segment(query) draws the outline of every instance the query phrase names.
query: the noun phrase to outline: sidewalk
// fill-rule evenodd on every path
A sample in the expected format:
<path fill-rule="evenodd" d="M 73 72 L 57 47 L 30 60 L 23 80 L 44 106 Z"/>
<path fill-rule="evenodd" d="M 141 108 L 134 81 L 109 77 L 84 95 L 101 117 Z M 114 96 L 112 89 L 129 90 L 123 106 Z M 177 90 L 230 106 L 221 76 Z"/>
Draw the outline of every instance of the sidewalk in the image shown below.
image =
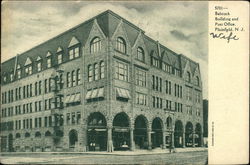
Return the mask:
<path fill-rule="evenodd" d="M 146 155 L 163 154 L 170 153 L 169 150 L 170 149 L 164 149 L 164 150 L 160 148 L 155 148 L 157 149 L 148 150 L 144 150 L 126 151 L 120 151 L 108 152 L 104 151 L 96 152 L 10 152 L 6 152 L 0 153 L 1 156 L 5 156 L 14 155 L 18 156 L 19 155 L 120 155 L 129 156 Z M 177 148 L 176 147 L 175 152 L 179 153 L 184 152 L 192 152 L 203 151 L 207 151 L 208 149 L 204 147 L 198 147 L 196 148 Z"/>

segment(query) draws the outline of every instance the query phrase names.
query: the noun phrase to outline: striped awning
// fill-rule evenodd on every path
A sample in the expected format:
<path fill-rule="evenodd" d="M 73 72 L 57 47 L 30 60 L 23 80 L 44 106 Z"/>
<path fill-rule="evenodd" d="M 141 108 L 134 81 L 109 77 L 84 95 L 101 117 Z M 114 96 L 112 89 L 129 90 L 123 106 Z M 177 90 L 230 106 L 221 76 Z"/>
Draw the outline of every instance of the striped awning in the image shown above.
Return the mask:
<path fill-rule="evenodd" d="M 116 89 L 117 97 L 129 99 L 131 98 L 129 91 L 126 89 L 119 88 L 117 87 Z"/>

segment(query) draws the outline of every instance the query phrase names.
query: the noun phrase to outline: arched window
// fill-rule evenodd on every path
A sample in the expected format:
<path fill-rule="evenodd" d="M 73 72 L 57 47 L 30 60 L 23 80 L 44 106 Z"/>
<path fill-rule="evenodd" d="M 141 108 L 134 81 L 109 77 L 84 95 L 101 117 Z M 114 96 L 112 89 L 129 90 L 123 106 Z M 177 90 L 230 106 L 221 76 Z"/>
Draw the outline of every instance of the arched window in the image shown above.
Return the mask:
<path fill-rule="evenodd" d="M 45 137 L 51 136 L 51 132 L 49 131 L 48 130 L 45 134 Z"/>
<path fill-rule="evenodd" d="M 30 133 L 26 132 L 25 135 L 26 139 L 28 137 L 30 137 Z"/>
<path fill-rule="evenodd" d="M 200 77 L 196 76 L 195 83 L 195 85 L 199 86 L 199 78 Z"/>
<path fill-rule="evenodd" d="M 78 86 L 81 82 L 81 74 L 80 69 L 77 69 L 77 84 Z"/>
<path fill-rule="evenodd" d="M 72 77 L 72 86 L 76 86 L 76 73 L 74 69 L 71 74 L 72 74 L 71 79 Z"/>
<path fill-rule="evenodd" d="M 94 66 L 90 65 L 88 67 L 88 81 L 91 82 L 93 81 L 93 67 Z"/>
<path fill-rule="evenodd" d="M 16 133 L 16 138 L 20 138 L 21 137 L 20 133 Z"/>
<path fill-rule="evenodd" d="M 94 37 L 96 38 L 93 38 L 90 44 L 90 52 L 93 53 L 97 52 L 101 50 L 101 41 L 99 37 Z"/>
<path fill-rule="evenodd" d="M 117 50 L 123 53 L 126 53 L 126 43 L 124 39 L 120 37 L 118 37 L 116 42 L 116 46 Z"/>
<path fill-rule="evenodd" d="M 100 79 L 104 78 L 105 77 L 104 72 L 104 62 L 102 60 L 100 63 Z"/>
<path fill-rule="evenodd" d="M 35 135 L 35 137 L 41 137 L 41 133 L 40 132 L 36 132 Z"/>
<path fill-rule="evenodd" d="M 96 62 L 94 65 L 94 79 L 97 80 L 99 79 L 99 73 L 98 64 Z"/>
<path fill-rule="evenodd" d="M 140 47 L 138 47 L 137 50 L 137 59 L 143 62 L 144 62 L 145 58 L 144 60 L 144 50 Z"/>
<path fill-rule="evenodd" d="M 187 82 L 191 82 L 191 76 L 190 72 L 187 72 L 186 79 Z"/>

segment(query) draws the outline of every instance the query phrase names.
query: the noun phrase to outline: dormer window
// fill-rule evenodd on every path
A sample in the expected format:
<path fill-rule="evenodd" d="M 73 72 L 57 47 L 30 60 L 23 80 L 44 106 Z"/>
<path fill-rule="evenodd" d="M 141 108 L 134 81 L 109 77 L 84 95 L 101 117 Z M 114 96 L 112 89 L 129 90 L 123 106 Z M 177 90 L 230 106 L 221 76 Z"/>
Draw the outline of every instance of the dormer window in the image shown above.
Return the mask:
<path fill-rule="evenodd" d="M 120 37 L 118 37 L 116 43 L 116 47 L 119 52 L 120 50 L 120 52 L 125 54 L 126 52 L 126 43 L 124 39 Z"/>
<path fill-rule="evenodd" d="M 27 75 L 31 75 L 32 73 L 32 65 L 28 65 L 27 67 L 26 65 L 25 72 Z"/>
<path fill-rule="evenodd" d="M 138 47 L 137 50 L 137 59 L 140 61 L 144 62 L 145 59 L 143 58 L 145 58 L 144 51 L 141 47 Z"/>
<path fill-rule="evenodd" d="M 38 56 L 36 60 L 37 64 L 37 70 L 39 73 L 42 69 L 41 65 L 42 67 L 42 65 L 41 61 L 42 63 L 41 59 L 42 60 L 40 56 Z"/>
<path fill-rule="evenodd" d="M 69 51 L 69 59 L 73 59 L 79 57 L 79 47 L 74 47 L 76 48 L 71 48 Z"/>
<path fill-rule="evenodd" d="M 196 76 L 195 81 L 195 85 L 199 86 L 199 78 L 200 77 Z"/>
<path fill-rule="evenodd" d="M 41 62 L 40 60 L 37 64 L 37 71 L 40 72 L 41 70 Z"/>
<path fill-rule="evenodd" d="M 21 68 L 19 64 L 17 66 L 17 78 L 20 79 L 21 77 Z"/>
<path fill-rule="evenodd" d="M 47 68 L 50 68 L 51 66 L 51 57 L 48 57 L 47 60 Z"/>
<path fill-rule="evenodd" d="M 63 62 L 62 49 L 61 47 L 58 47 L 57 51 L 56 55 L 57 53 L 57 64 L 61 64 Z"/>
<path fill-rule="evenodd" d="M 95 39 L 94 37 L 90 44 L 90 53 L 92 53 L 99 52 L 101 49 L 101 41 L 99 37 L 95 37 Z"/>
<path fill-rule="evenodd" d="M 187 82 L 191 82 L 191 76 L 190 72 L 187 72 L 186 79 Z"/>
<path fill-rule="evenodd" d="M 12 82 L 14 79 L 14 74 L 12 72 L 10 75 L 10 81 Z"/>
<path fill-rule="evenodd" d="M 79 49 L 80 42 L 74 37 L 73 36 L 68 47 L 68 49 L 69 59 L 71 60 L 80 56 L 80 47 Z"/>

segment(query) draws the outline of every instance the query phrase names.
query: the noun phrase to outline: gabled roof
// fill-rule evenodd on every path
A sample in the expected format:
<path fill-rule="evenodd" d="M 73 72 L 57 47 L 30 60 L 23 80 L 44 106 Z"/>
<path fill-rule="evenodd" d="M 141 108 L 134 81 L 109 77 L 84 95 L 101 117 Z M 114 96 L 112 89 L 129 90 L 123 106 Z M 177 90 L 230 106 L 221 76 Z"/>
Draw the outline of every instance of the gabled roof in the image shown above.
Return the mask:
<path fill-rule="evenodd" d="M 79 44 L 79 40 L 74 36 L 73 36 L 68 46 L 69 47 L 71 47 L 77 44 Z"/>
<path fill-rule="evenodd" d="M 32 62 L 30 58 L 28 57 L 26 60 L 25 64 L 23 65 L 26 66 L 30 64 L 32 64 Z"/>

